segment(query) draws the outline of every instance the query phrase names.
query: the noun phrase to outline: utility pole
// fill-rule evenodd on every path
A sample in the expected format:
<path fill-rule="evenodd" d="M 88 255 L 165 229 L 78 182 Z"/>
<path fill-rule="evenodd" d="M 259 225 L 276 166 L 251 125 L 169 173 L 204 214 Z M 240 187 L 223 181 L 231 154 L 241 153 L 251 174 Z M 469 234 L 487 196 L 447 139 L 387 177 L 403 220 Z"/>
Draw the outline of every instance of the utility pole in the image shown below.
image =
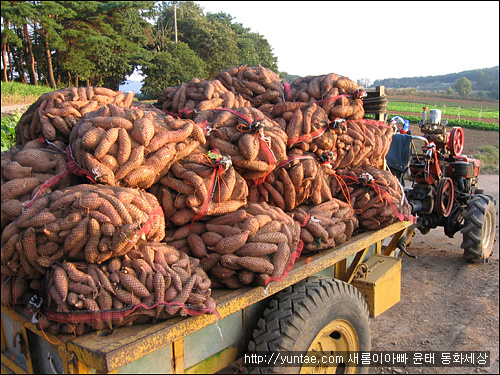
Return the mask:
<path fill-rule="evenodd" d="M 176 45 L 178 41 L 177 32 L 177 19 L 176 14 L 177 2 L 174 2 L 174 25 L 175 37 L 175 41 Z"/>

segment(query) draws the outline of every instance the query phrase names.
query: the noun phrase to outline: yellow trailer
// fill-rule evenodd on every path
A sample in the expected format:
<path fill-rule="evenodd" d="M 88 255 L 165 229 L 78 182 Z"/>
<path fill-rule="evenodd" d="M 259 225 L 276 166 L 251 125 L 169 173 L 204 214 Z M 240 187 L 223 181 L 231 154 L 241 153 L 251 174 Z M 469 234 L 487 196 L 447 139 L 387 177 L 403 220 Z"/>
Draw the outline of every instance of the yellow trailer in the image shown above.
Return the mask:
<path fill-rule="evenodd" d="M 404 221 L 395 223 L 385 228 L 356 235 L 344 244 L 308 257 L 299 258 L 293 270 L 282 281 L 272 282 L 266 287 L 248 287 L 235 290 L 214 289 L 213 295 L 217 305 L 218 316 L 214 314 L 186 317 L 178 317 L 155 324 L 138 325 L 94 332 L 77 337 L 69 336 L 54 336 L 42 333 L 31 321 L 31 316 L 20 308 L 13 309 L 2 305 L 1 363 L 3 373 L 211 373 L 219 371 L 245 355 L 271 350 L 303 352 L 322 354 L 343 351 L 370 351 L 369 317 L 375 317 L 398 302 L 400 297 L 401 259 L 391 256 L 412 222 Z M 286 372 L 311 370 L 311 368 L 286 368 Z M 260 372 L 262 368 L 256 366 L 248 368 L 250 372 Z M 315 368 L 332 373 L 336 368 Z M 350 367 L 342 370 L 362 370 Z"/>

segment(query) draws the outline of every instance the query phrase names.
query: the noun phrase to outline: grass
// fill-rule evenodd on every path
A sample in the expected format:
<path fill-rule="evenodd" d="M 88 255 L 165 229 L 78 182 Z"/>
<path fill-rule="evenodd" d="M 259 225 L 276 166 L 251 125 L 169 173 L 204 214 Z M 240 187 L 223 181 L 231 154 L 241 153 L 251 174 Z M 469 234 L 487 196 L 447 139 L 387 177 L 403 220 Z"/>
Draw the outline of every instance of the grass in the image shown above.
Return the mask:
<path fill-rule="evenodd" d="M 472 156 L 472 157 L 480 160 L 482 164 L 481 169 L 481 173 L 499 174 L 499 144 L 497 143 L 495 147 L 489 146 L 480 146 L 477 151 Z"/>
<path fill-rule="evenodd" d="M 36 101 L 42 94 L 54 91 L 51 87 L 47 86 L 38 86 L 28 85 L 17 82 L 1 82 L 1 100 L 2 106 L 14 105 L 19 104 L 30 104 Z"/>

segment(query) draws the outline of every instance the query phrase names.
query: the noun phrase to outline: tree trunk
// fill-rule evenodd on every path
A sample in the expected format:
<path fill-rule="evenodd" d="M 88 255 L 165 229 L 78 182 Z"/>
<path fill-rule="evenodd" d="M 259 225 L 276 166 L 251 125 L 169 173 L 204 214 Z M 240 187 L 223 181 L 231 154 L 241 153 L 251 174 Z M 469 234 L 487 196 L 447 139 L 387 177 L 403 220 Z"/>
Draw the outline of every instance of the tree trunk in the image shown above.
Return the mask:
<path fill-rule="evenodd" d="M 2 38 L 2 49 L 3 69 L 3 78 L 4 82 L 7 82 L 8 81 L 7 70 L 8 69 L 7 66 L 8 66 L 7 61 L 8 60 L 7 55 L 7 45 L 4 40 L 6 39 Z M 4 19 L 4 26 L 5 32 L 8 28 L 9 20 Z"/>
<path fill-rule="evenodd" d="M 30 70 L 29 68 L 30 74 L 30 83 L 35 86 L 38 86 L 38 82 L 36 73 L 35 68 L 35 59 L 33 53 L 32 42 L 28 31 L 27 24 L 24 24 L 23 27 L 24 35 L 26 40 L 28 44 L 28 52 L 30 56 Z"/>
<path fill-rule="evenodd" d="M 75 81 L 75 87 L 79 87 L 79 76 L 80 75 L 76 74 Z"/>
<path fill-rule="evenodd" d="M 7 44 L 7 54 L 9 65 L 9 71 L 10 81 L 12 81 L 14 80 L 13 75 L 13 60 L 11 56 L 10 44 L 11 43 Z"/>
<path fill-rule="evenodd" d="M 27 49 L 25 48 L 16 48 L 13 52 L 14 61 L 18 62 L 17 63 L 16 66 L 18 67 L 18 71 L 21 79 L 22 84 L 26 84 L 28 83 L 24 60 Z M 17 35 L 20 40 L 23 40 L 23 33 L 21 28 L 17 27 L 15 29 Z M 17 57 L 16 55 L 17 52 Z"/>
<path fill-rule="evenodd" d="M 7 70 L 7 62 L 6 49 L 6 45 L 4 42 L 2 45 L 2 50 L 3 68 L 3 81 L 6 82 L 8 81 Z"/>
<path fill-rule="evenodd" d="M 58 89 L 57 88 L 54 76 L 53 69 L 52 61 L 49 43 L 48 42 L 48 33 L 44 30 L 43 29 L 43 33 L 45 41 L 44 43 L 47 62 L 47 70 L 49 83 L 51 88 L 56 89 Z"/>

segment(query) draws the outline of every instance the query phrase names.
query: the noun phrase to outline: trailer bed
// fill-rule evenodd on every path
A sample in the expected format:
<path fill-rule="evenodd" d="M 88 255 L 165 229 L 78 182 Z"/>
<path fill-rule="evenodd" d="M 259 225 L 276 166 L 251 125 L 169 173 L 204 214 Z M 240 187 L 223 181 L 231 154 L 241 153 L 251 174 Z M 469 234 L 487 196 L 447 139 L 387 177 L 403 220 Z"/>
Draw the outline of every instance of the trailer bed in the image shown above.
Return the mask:
<path fill-rule="evenodd" d="M 105 330 L 86 334 L 78 337 L 68 336 L 58 337 L 43 333 L 30 321 L 31 317 L 19 308 L 13 309 L 2 305 L 2 369 L 18 372 L 43 372 L 47 367 L 47 353 L 38 353 L 40 347 L 48 346 L 46 352 L 51 353 L 50 369 L 58 368 L 66 373 L 86 373 L 95 371 L 99 373 L 118 372 L 158 372 L 159 365 L 164 373 L 188 373 L 217 371 L 241 356 L 247 344 L 248 334 L 245 330 L 258 320 L 260 307 L 266 298 L 312 275 L 328 271 L 338 279 L 351 283 L 357 265 L 364 261 L 370 252 L 381 254 L 383 239 L 394 237 L 383 253 L 388 255 L 394 250 L 396 243 L 412 223 L 404 220 L 379 230 L 362 233 L 353 237 L 347 242 L 332 249 L 298 259 L 292 271 L 281 281 L 272 282 L 266 287 L 247 287 L 234 290 L 215 289 L 211 292 L 217 304 L 217 315 L 211 314 L 187 317 L 177 317 L 154 324 L 145 324 L 119 328 L 112 331 Z M 16 331 L 16 323 L 29 346 L 12 361 L 15 350 L 9 333 Z M 209 341 L 199 343 L 201 338 L 212 335 L 221 336 Z M 196 340 L 189 340 L 188 336 L 197 332 Z M 225 342 L 226 348 L 217 346 L 217 341 Z"/>

